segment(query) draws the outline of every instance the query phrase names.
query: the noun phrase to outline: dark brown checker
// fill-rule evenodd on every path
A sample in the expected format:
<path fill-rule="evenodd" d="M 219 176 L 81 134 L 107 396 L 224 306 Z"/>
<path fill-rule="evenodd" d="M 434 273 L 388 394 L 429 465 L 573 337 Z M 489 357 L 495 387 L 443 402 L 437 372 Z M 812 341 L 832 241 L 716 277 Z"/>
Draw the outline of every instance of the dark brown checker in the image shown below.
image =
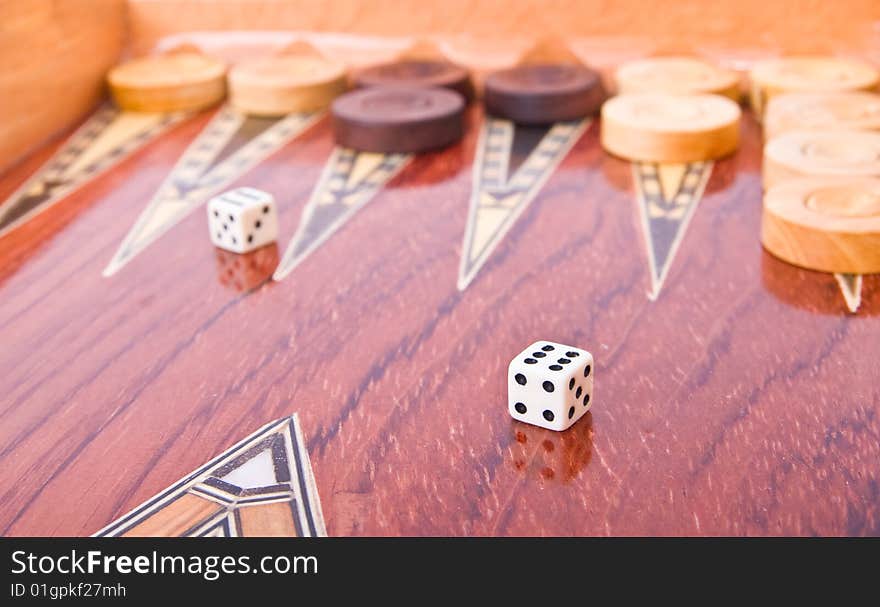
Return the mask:
<path fill-rule="evenodd" d="M 437 88 L 373 87 L 352 92 L 338 98 L 332 105 L 332 116 L 334 136 L 339 145 L 361 151 L 384 153 L 413 153 L 440 148 L 460 140 L 463 134 L 464 98 L 456 92 Z"/>
<path fill-rule="evenodd" d="M 508 119 L 520 124 L 538 125 L 583 118 L 596 112 L 605 98 L 605 93 L 598 73 L 587 67 L 568 64 L 535 64 L 519 66 L 495 72 L 487 77 L 485 85 L 485 104 L 488 112 L 498 117 Z"/>
<path fill-rule="evenodd" d="M 401 60 L 378 65 L 362 70 L 353 77 L 356 87 L 391 86 L 441 87 L 456 91 L 469 101 L 474 97 L 474 90 L 469 71 L 462 67 L 446 61 L 434 60 Z"/>

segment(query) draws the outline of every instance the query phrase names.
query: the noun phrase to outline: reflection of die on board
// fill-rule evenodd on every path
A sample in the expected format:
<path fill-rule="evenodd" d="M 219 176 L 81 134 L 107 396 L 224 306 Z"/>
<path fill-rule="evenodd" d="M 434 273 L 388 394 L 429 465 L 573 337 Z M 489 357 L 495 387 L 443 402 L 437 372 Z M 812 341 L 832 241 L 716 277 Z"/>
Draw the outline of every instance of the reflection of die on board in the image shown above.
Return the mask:
<path fill-rule="evenodd" d="M 547 481 L 557 480 L 563 483 L 573 481 L 589 463 L 591 457 L 593 433 L 592 414 L 588 412 L 580 422 L 564 432 L 558 433 L 519 423 L 511 423 L 513 438 L 510 445 L 510 456 L 514 469 L 523 474 L 536 475 Z"/>
<path fill-rule="evenodd" d="M 278 264 L 279 256 L 277 245 L 275 242 L 245 254 L 238 254 L 215 247 L 215 255 L 218 279 L 222 285 L 236 292 L 241 293 L 255 289 L 268 280 L 271 276 Z"/>

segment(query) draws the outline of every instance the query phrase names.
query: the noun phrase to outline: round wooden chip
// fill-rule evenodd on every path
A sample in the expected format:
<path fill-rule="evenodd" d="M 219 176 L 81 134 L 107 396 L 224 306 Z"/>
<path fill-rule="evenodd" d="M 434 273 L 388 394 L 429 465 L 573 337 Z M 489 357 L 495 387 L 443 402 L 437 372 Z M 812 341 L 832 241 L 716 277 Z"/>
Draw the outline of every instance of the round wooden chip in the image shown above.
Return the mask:
<path fill-rule="evenodd" d="M 200 109 L 219 103 L 224 98 L 226 90 L 226 65 L 221 61 L 195 52 L 182 52 L 134 60 L 117 66 L 110 71 L 107 78 L 111 93 L 118 106 L 126 110 L 148 112 L 165 112 Z"/>
<path fill-rule="evenodd" d="M 738 147 L 740 107 L 728 98 L 716 95 L 676 95 L 661 93 L 633 93 L 612 98 L 602 106 L 601 143 L 609 153 L 631 160 L 661 162 L 691 162 L 715 159 L 732 153 Z"/>
<path fill-rule="evenodd" d="M 880 176 L 880 133 L 864 131 L 794 131 L 769 140 L 764 148 L 763 173 L 764 188 L 768 189 L 787 180 L 802 177 L 857 177 Z"/>
<path fill-rule="evenodd" d="M 775 95 L 793 92 L 836 92 L 874 89 L 880 81 L 880 73 L 870 65 L 859 61 L 830 57 L 790 57 L 763 61 L 756 63 L 751 72 L 752 91 L 751 100 L 753 107 L 759 115 L 764 113 L 767 101 Z"/>
<path fill-rule="evenodd" d="M 839 93 L 791 93 L 775 97 L 768 103 L 764 120 L 764 135 L 768 139 L 796 130 L 880 130 L 880 95 L 866 92 L 841 92 Z"/>
<path fill-rule="evenodd" d="M 679 94 L 692 94 L 707 93 L 723 95 L 734 100 L 739 100 L 739 76 L 733 71 L 718 67 L 700 59 L 691 57 L 654 57 L 625 63 L 616 72 L 615 76 L 619 93 L 656 92 Z"/>
<path fill-rule="evenodd" d="M 555 122 L 579 119 L 595 113 L 599 108 L 605 96 L 598 73 L 586 67 L 572 64 L 529 64 L 498 71 L 486 76 L 484 100 L 488 113 L 521 124 L 550 124 Z"/>
<path fill-rule="evenodd" d="M 305 112 L 316 111 L 329 105 L 335 97 L 344 92 L 346 87 L 346 68 L 341 64 L 317 57 L 282 55 L 239 63 L 229 73 L 230 103 L 238 110 L 247 114 L 259 116 L 277 116 L 295 112 Z"/>
<path fill-rule="evenodd" d="M 829 178 L 807 178 L 789 181 L 774 187 L 765 193 L 762 220 L 762 243 L 770 253 L 790 263 L 810 269 L 828 272 L 863 274 L 880 272 L 880 178 L 861 178 L 844 180 Z"/>
<path fill-rule="evenodd" d="M 463 135 L 465 99 L 456 92 L 440 88 L 372 87 L 347 93 L 337 98 L 332 105 L 332 120 L 335 139 L 339 145 L 362 151 L 384 153 L 414 153 L 442 147 L 458 141 Z"/>
<path fill-rule="evenodd" d="M 450 62 L 438 60 L 400 60 L 366 68 L 354 74 L 354 85 L 360 88 L 378 86 L 413 87 L 440 87 L 450 89 L 459 93 L 468 101 L 472 99 L 474 95 L 473 85 L 468 70 Z"/>

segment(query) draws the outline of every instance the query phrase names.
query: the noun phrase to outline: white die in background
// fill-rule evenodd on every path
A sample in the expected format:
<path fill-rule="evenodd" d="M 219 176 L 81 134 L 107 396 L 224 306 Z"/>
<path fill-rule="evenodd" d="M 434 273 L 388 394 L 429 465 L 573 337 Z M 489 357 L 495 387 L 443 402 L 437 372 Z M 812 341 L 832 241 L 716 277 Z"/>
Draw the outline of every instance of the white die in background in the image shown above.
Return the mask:
<path fill-rule="evenodd" d="M 228 191 L 211 199 L 208 203 L 207 208 L 211 241 L 217 247 L 237 253 L 245 253 L 275 241 L 278 233 L 278 222 L 275 201 L 272 195 L 253 188 L 243 187 Z"/>
<path fill-rule="evenodd" d="M 587 351 L 571 346 L 543 340 L 534 343 L 517 355 L 510 363 L 508 373 L 508 409 L 511 416 L 516 420 L 557 431 L 568 429 L 589 410 L 592 404 L 594 364 L 592 355 Z"/>

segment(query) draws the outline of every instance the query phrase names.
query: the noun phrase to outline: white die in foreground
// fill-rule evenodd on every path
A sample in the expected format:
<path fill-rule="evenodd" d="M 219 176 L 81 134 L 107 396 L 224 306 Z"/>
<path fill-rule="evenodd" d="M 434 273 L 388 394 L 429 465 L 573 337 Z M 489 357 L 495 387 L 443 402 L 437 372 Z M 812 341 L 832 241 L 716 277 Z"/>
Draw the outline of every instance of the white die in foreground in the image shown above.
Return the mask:
<path fill-rule="evenodd" d="M 508 407 L 510 415 L 516 420 L 558 431 L 564 430 L 572 425 L 589 410 L 592 403 L 594 364 L 592 355 L 585 350 L 549 341 L 538 341 L 526 348 L 511 361 L 508 372 Z"/>
<path fill-rule="evenodd" d="M 276 240 L 278 231 L 277 213 L 273 196 L 265 192 L 251 188 L 243 187 L 228 191 L 211 199 L 207 206 L 211 242 L 217 247 L 237 253 L 244 253 L 258 248 Z"/>

